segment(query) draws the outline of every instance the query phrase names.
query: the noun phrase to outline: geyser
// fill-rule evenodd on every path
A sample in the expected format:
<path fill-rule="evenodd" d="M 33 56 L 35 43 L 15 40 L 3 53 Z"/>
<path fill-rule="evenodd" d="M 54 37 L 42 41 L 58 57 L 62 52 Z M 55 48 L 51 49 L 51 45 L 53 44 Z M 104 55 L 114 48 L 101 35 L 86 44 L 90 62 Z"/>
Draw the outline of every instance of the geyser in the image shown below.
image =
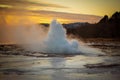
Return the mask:
<path fill-rule="evenodd" d="M 50 53 L 79 53 L 80 52 L 78 46 L 79 48 L 78 44 L 79 45 L 77 40 L 73 40 L 71 41 L 67 40 L 66 35 L 66 31 L 60 23 L 55 20 L 53 20 L 50 25 L 50 26 L 49 30 L 48 35 L 45 41 L 46 49 L 47 52 Z"/>
<path fill-rule="evenodd" d="M 102 52 L 97 49 L 92 48 L 79 43 L 78 41 L 74 39 L 72 40 L 68 40 L 66 36 L 66 31 L 60 23 L 55 20 L 52 20 L 50 25 L 48 33 L 46 37 L 46 39 L 45 37 L 42 41 L 38 41 L 38 39 L 35 44 L 35 42 L 28 45 L 30 46 L 27 46 L 27 49 L 29 49 L 33 51 L 37 51 L 47 53 L 57 53 L 61 54 L 59 53 L 64 54 L 83 54 L 87 55 L 98 54 L 102 54 Z M 35 37 L 33 38 L 35 41 Z M 30 38 L 31 40 L 32 40 L 32 38 Z M 30 41 L 32 42 L 34 41 Z M 37 40 L 37 37 L 36 38 Z"/>
<path fill-rule="evenodd" d="M 16 37 L 15 38 L 17 43 L 19 43 L 19 45 L 23 46 L 26 50 L 33 51 L 41 52 L 46 53 L 51 53 L 68 54 L 83 54 L 87 55 L 98 54 L 102 54 L 102 52 L 100 50 L 93 48 L 87 46 L 74 39 L 72 40 L 67 39 L 66 35 L 66 31 L 60 23 L 55 20 L 52 20 L 48 31 L 48 34 L 46 34 L 43 30 L 41 26 L 37 27 L 39 26 L 32 25 L 32 26 L 30 25 L 29 29 L 22 27 L 22 29 L 20 29 L 21 27 L 18 28 L 15 34 L 18 36 Z"/>

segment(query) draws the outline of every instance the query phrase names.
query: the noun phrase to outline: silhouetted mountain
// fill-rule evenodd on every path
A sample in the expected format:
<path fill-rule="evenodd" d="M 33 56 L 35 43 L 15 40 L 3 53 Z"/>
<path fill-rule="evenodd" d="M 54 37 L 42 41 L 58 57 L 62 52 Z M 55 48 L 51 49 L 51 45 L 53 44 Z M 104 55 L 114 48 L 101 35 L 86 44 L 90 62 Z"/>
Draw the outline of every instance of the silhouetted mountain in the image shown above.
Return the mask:
<path fill-rule="evenodd" d="M 66 28 L 75 28 L 83 26 L 88 24 L 90 23 L 84 22 L 77 22 L 75 23 L 63 24 L 62 25 Z"/>
<path fill-rule="evenodd" d="M 84 22 L 77 22 L 75 23 L 63 24 L 62 25 L 67 28 L 71 28 L 80 27 L 88 24 L 90 23 Z M 47 23 L 40 23 L 40 25 L 42 25 L 46 27 L 49 27 L 49 24 Z"/>
<path fill-rule="evenodd" d="M 118 12 L 114 13 L 109 19 L 107 15 L 105 15 L 98 23 L 94 24 L 87 24 L 80 27 L 69 28 L 65 27 L 67 29 L 67 33 L 70 34 L 77 35 L 78 37 L 89 38 L 120 38 L 120 12 Z"/>
<path fill-rule="evenodd" d="M 107 23 L 108 21 L 108 16 L 106 15 L 98 22 L 101 23 Z"/>
<path fill-rule="evenodd" d="M 119 23 L 120 25 L 120 12 L 116 12 L 116 14 L 115 12 L 109 20 L 110 23 Z"/>

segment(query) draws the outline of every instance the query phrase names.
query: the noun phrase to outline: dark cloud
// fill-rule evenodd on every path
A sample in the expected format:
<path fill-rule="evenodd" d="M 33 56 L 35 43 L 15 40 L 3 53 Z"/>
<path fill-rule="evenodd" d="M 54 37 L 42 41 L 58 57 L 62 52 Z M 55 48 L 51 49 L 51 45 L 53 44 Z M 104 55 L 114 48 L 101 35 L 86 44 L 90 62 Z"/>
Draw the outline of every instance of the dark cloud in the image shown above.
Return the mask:
<path fill-rule="evenodd" d="M 29 7 L 29 6 L 36 6 L 37 7 L 38 6 L 39 7 L 69 8 L 61 5 L 58 5 L 58 4 L 46 3 L 46 2 L 35 2 L 34 0 L 33 1 L 28 1 L 28 0 L 0 0 L 0 5 L 2 5 L 2 6 L 0 6 L 0 7 L 7 7 L 8 6 L 9 7 L 10 6 L 20 9 L 19 8 L 23 8 L 24 9 L 25 7 Z M 4 5 L 4 6 L 3 6 Z"/>

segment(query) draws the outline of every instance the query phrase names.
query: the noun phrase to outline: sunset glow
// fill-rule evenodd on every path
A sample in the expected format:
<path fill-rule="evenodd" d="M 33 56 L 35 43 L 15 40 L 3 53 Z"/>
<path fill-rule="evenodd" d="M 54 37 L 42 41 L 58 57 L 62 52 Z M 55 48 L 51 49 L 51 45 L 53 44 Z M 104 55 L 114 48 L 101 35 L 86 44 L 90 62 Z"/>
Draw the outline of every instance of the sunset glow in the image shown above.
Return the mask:
<path fill-rule="evenodd" d="M 119 3 L 120 1 L 118 0 L 99 0 L 101 1 L 95 0 L 46 0 L 48 1 L 40 0 L 7 0 L 0 0 L 0 13 L 3 17 L 1 18 L 6 18 L 4 19 L 10 22 L 12 18 L 12 17 L 18 19 L 23 18 L 27 18 L 32 21 L 39 23 L 49 23 L 51 19 L 56 18 L 62 23 L 80 22 L 87 22 L 94 23 L 98 22 L 101 18 L 101 16 L 107 15 L 111 16 L 115 11 L 119 11 L 120 10 Z M 11 17 L 9 20 L 8 16 Z M 94 16 L 95 15 L 97 16 Z"/>

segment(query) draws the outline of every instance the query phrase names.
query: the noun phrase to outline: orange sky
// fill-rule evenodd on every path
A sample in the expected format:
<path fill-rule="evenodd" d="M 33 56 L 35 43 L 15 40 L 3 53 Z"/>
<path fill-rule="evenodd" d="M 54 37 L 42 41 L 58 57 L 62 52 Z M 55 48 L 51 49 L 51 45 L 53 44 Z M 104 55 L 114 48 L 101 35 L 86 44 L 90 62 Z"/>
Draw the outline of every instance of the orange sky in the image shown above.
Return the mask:
<path fill-rule="evenodd" d="M 120 11 L 120 9 L 119 4 L 120 0 L 86 0 L 46 0 L 48 1 L 42 0 L 0 0 L 0 15 L 2 15 L 2 17 L 0 17 L 0 19 L 2 19 L 6 20 L 7 23 L 16 22 L 22 20 L 28 20 L 33 21 L 37 23 L 48 23 L 52 20 L 50 19 L 56 18 L 62 23 L 80 22 L 84 22 L 95 23 L 99 21 L 102 17 L 99 16 L 104 16 L 106 14 L 110 16 L 116 11 Z"/>
<path fill-rule="evenodd" d="M 33 12 L 29 11 L 20 11 L 12 10 L 8 12 L 10 13 L 7 13 L 7 10 L 4 12 L 5 11 L 1 12 L 1 16 L 0 18 L 5 20 L 6 22 L 6 23 L 10 24 L 11 23 L 16 23 L 18 20 L 18 22 L 22 20 L 27 20 L 32 21 L 36 23 L 50 23 L 50 21 L 54 18 L 61 22 L 62 23 L 66 23 L 81 22 L 86 22 L 93 23 L 98 22 L 101 18 L 102 17 L 91 15 L 76 14 L 66 13 L 61 12 L 63 13 L 58 12 L 46 11 Z"/>

